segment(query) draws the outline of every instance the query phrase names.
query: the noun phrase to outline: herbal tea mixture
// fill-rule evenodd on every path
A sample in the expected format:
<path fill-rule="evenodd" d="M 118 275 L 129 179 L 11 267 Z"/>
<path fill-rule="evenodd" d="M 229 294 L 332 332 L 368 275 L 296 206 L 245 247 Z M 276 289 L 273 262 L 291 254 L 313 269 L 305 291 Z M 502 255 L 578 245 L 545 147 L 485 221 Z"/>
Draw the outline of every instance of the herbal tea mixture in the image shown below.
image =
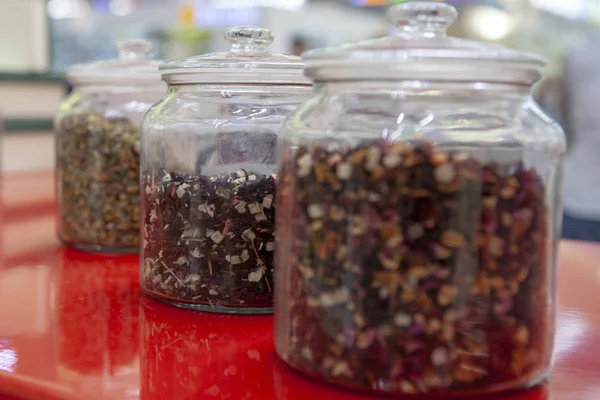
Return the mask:
<path fill-rule="evenodd" d="M 145 289 L 154 295 L 171 301 L 214 306 L 239 307 L 272 307 L 273 289 L 274 218 L 275 174 L 260 174 L 242 170 L 235 173 L 212 176 L 196 176 L 161 170 L 154 174 L 145 172 L 142 180 L 145 193 L 143 197 L 144 241 L 142 276 L 142 283 Z"/>
<path fill-rule="evenodd" d="M 407 394 L 447 391 L 474 391 L 516 381 L 524 385 L 549 362 L 549 308 L 546 264 L 549 250 L 546 228 L 547 219 L 543 185 L 536 173 L 519 163 L 508 165 L 486 164 L 459 153 L 437 150 L 427 144 L 416 145 L 378 141 L 347 150 L 331 151 L 321 147 L 297 149 L 282 174 L 278 220 L 279 237 L 285 236 L 278 253 L 279 269 L 292 268 L 284 289 L 281 314 L 288 325 L 277 329 L 278 353 L 290 364 L 301 371 L 346 385 Z"/>
<path fill-rule="evenodd" d="M 61 216 L 60 227 L 60 235 L 62 240 L 69 244 L 90 247 L 137 250 L 139 243 L 139 189 L 140 135 L 139 126 L 124 117 L 106 117 L 98 113 L 79 113 L 66 116 L 60 119 L 57 125 L 58 148 L 57 153 L 57 182 Z"/>

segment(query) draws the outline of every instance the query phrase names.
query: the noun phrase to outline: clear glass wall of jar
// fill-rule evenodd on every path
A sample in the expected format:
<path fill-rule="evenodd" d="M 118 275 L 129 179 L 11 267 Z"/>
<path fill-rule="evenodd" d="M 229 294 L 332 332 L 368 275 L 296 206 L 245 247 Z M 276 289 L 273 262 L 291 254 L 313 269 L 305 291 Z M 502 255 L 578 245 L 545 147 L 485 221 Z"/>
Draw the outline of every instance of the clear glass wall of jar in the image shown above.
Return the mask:
<path fill-rule="evenodd" d="M 266 47 L 273 39 L 269 30 L 254 27 L 228 29 L 225 36 L 233 45 L 229 52 L 204 55 L 170 63 L 161 67 L 163 78 L 169 85 L 168 95 L 147 114 L 142 127 L 142 203 L 143 239 L 141 263 L 141 285 L 145 292 L 168 303 L 187 308 L 230 313 L 271 313 L 273 302 L 273 258 L 275 241 L 276 149 L 277 137 L 285 118 L 312 93 L 310 83 L 302 74 L 303 66 L 299 58 L 266 52 Z"/>
<path fill-rule="evenodd" d="M 543 62 L 539 57 L 447 37 L 444 30 L 456 17 L 456 10 L 444 3 L 412 2 L 394 6 L 389 13 L 400 29 L 400 35 L 332 49 L 314 51 L 306 56 L 307 75 L 322 84 L 311 100 L 300 106 L 285 125 L 280 149 L 277 224 L 275 338 L 277 354 L 294 369 L 341 386 L 433 398 L 450 398 L 526 388 L 540 383 L 549 373 L 554 333 L 555 253 L 561 208 L 559 189 L 565 142 L 563 131 L 534 104 L 529 90 L 538 79 Z"/>
<path fill-rule="evenodd" d="M 140 40 L 131 40 L 120 43 L 120 57 L 116 59 L 72 66 L 67 72 L 67 77 L 74 89 L 61 105 L 55 120 L 57 164 L 57 194 L 60 211 L 59 228 L 59 237 L 67 245 L 88 250 L 96 250 L 108 252 L 139 252 L 140 213 L 139 178 L 140 146 L 140 125 L 143 115 L 166 93 L 166 85 L 160 79 L 158 68 L 159 61 L 149 61 L 150 43 Z"/>

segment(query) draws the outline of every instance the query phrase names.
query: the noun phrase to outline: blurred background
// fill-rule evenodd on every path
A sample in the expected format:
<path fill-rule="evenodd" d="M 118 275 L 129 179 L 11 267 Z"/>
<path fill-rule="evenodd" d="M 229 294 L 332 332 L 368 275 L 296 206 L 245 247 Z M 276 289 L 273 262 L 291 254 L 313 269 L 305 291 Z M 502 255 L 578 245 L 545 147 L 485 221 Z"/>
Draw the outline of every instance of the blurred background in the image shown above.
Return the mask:
<path fill-rule="evenodd" d="M 271 51 L 299 54 L 308 49 L 386 35 L 390 31 L 383 14 L 390 0 L 0 0 L 0 112 L 4 119 L 0 159 L 3 171 L 27 171 L 52 168 L 53 164 L 52 116 L 67 88 L 63 78 L 65 68 L 74 63 L 117 57 L 115 41 L 127 38 L 146 38 L 154 43 L 154 57 L 167 60 L 227 49 L 227 44 L 222 38 L 223 29 L 236 25 L 261 25 L 272 30 L 276 36 Z M 536 86 L 536 96 L 541 105 L 556 119 L 564 122 L 564 91 L 563 68 L 565 55 L 576 43 L 600 29 L 600 0 L 456 0 L 451 2 L 459 8 L 461 18 L 450 30 L 453 35 L 541 53 L 549 59 L 545 80 Z"/>

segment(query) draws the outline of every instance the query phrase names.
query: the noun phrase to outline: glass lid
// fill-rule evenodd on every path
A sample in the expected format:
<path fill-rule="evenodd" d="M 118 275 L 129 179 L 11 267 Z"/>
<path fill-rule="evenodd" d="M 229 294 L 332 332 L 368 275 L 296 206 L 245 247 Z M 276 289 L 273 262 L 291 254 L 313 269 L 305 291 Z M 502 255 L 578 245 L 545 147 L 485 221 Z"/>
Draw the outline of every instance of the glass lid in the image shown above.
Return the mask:
<path fill-rule="evenodd" d="M 145 40 L 137 39 L 133 39 L 118 42 L 119 56 L 118 58 L 74 65 L 66 70 L 66 78 L 75 85 L 84 84 L 129 84 L 133 85 L 146 84 L 164 85 L 160 79 L 160 73 L 158 69 L 162 62 L 158 60 L 151 60 L 149 57 L 152 47 L 151 43 Z"/>
<path fill-rule="evenodd" d="M 306 75 L 316 81 L 347 80 L 399 80 L 412 79 L 462 81 L 507 82 L 530 85 L 541 77 L 540 69 L 545 65 L 545 61 L 541 56 L 487 44 L 448 36 L 446 32 L 459 16 L 454 7 L 446 3 L 430 1 L 413 1 L 392 6 L 388 12 L 388 18 L 398 29 L 398 35 L 363 41 L 338 47 L 321 49 L 307 52 L 303 58 L 306 63 Z"/>
<path fill-rule="evenodd" d="M 311 83 L 303 74 L 304 65 L 301 58 L 289 55 L 268 52 L 267 48 L 274 40 L 273 34 L 267 29 L 251 26 L 242 26 L 228 29 L 223 36 L 231 43 L 231 49 L 227 52 L 206 54 L 187 58 L 162 64 L 160 68 L 164 80 L 171 84 L 200 83 L 252 83 L 310 85 Z"/>

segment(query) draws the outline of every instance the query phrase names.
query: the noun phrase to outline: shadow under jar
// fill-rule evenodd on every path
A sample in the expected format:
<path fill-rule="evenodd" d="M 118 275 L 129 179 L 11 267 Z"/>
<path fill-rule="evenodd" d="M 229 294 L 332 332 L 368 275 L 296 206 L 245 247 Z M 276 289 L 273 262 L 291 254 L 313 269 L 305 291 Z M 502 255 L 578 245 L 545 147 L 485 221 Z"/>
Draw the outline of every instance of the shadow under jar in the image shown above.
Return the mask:
<path fill-rule="evenodd" d="M 357 389 L 402 394 L 404 398 L 461 398 L 536 386 L 548 376 L 553 345 L 555 302 L 555 254 L 561 209 L 559 189 L 565 143 L 563 131 L 534 104 L 529 89 L 539 78 L 543 60 L 537 56 L 448 37 L 444 31 L 456 18 L 456 9 L 444 3 L 412 2 L 391 7 L 389 17 L 399 28 L 399 35 L 308 53 L 305 57 L 307 75 L 321 84 L 311 100 L 299 107 L 284 127 L 280 149 L 277 225 L 275 336 L 277 354 L 293 368 L 328 382 Z"/>
<path fill-rule="evenodd" d="M 60 212 L 59 237 L 67 245 L 87 250 L 111 252 L 139 252 L 140 215 L 139 174 L 140 150 L 140 123 L 147 110 L 165 94 L 166 86 L 161 80 L 158 68 L 160 62 L 149 60 L 150 44 L 142 40 L 130 40 L 119 43 L 119 59 L 75 65 L 67 70 L 67 78 L 74 87 L 73 92 L 62 102 L 55 120 L 57 163 L 57 194 Z"/>
<path fill-rule="evenodd" d="M 270 31 L 255 26 L 228 29 L 225 36 L 232 46 L 229 52 L 203 55 L 161 65 L 163 78 L 169 85 L 168 95 L 147 114 L 142 127 L 142 230 L 141 285 L 145 292 L 161 300 L 181 307 L 227 313 L 271 313 L 273 304 L 273 258 L 275 244 L 276 148 L 278 133 L 285 119 L 311 92 L 311 84 L 303 75 L 303 65 L 299 58 L 265 51 L 273 39 Z"/>

